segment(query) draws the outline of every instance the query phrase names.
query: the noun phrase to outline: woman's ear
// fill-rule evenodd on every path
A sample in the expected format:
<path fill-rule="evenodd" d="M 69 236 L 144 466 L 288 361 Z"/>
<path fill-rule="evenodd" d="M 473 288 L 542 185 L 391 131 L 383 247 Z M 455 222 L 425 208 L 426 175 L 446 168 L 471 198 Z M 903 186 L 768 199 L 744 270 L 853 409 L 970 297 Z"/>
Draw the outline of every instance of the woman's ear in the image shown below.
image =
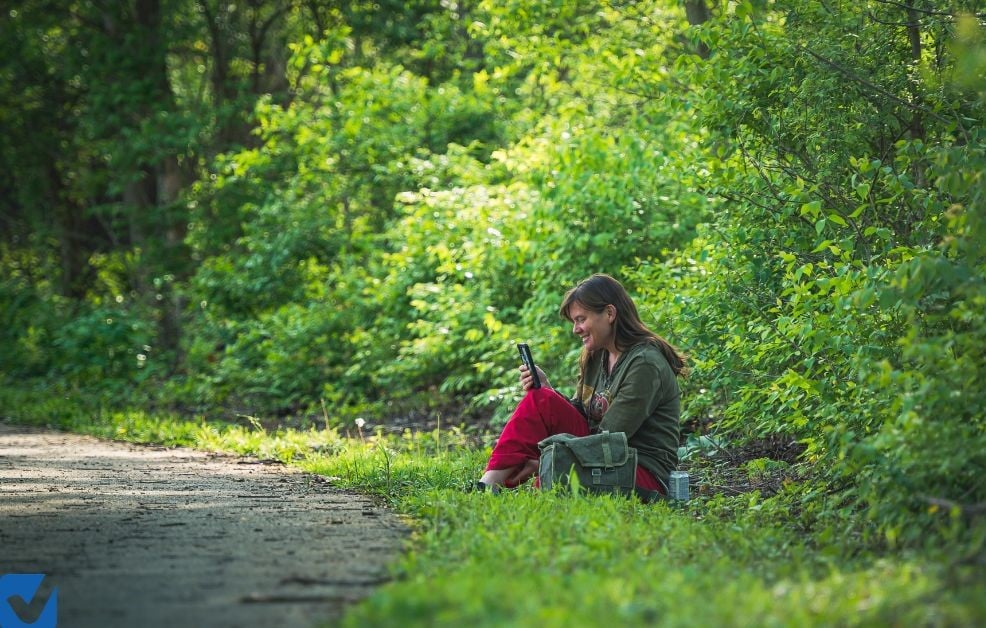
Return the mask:
<path fill-rule="evenodd" d="M 617 310 L 615 306 L 611 304 L 606 306 L 607 318 L 610 323 L 614 323 L 617 317 Z"/>

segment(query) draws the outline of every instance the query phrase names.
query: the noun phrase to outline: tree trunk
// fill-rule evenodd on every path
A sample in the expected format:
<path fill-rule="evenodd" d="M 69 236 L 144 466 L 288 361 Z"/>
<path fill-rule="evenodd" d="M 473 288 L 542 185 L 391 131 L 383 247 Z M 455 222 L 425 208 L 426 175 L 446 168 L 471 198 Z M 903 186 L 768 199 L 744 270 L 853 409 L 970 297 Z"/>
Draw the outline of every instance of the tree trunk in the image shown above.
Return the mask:
<path fill-rule="evenodd" d="M 137 274 L 138 289 L 158 311 L 158 337 L 163 349 L 175 356 L 174 368 L 181 359 L 181 311 L 184 305 L 171 288 L 172 282 L 164 281 L 152 286 L 146 273 L 153 267 L 157 274 L 175 277 L 183 274 L 173 267 L 179 262 L 177 250 L 183 244 L 187 223 L 176 202 L 191 177 L 182 171 L 177 155 L 173 154 L 150 160 L 141 169 L 141 177 L 126 187 L 124 201 L 131 206 L 130 223 L 132 243 L 144 252 Z M 136 115 L 144 119 L 155 115 L 159 110 L 172 111 L 175 105 L 167 70 L 167 48 L 163 40 L 160 0 L 136 0 L 135 18 L 140 40 L 147 43 L 140 64 L 135 68 L 151 86 L 152 93 Z M 155 230 L 156 244 L 161 247 L 156 253 L 157 259 L 151 259 L 151 243 L 146 241 L 145 224 Z"/>
<path fill-rule="evenodd" d="M 708 21 L 711 17 L 710 12 L 705 0 L 685 0 L 685 5 L 686 17 L 690 25 L 695 26 L 700 25 Z M 704 42 L 700 42 L 697 48 L 696 53 L 702 58 L 706 60 L 711 52 Z"/>

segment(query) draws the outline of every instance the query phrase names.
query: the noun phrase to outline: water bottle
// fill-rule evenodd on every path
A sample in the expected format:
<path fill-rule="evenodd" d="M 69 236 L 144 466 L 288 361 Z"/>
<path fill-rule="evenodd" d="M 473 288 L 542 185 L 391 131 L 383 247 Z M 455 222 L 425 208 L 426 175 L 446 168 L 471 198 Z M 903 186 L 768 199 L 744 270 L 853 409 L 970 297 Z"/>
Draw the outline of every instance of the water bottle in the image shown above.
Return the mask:
<path fill-rule="evenodd" d="M 671 471 L 669 481 L 669 497 L 674 500 L 689 501 L 689 477 L 687 472 L 683 471 Z"/>

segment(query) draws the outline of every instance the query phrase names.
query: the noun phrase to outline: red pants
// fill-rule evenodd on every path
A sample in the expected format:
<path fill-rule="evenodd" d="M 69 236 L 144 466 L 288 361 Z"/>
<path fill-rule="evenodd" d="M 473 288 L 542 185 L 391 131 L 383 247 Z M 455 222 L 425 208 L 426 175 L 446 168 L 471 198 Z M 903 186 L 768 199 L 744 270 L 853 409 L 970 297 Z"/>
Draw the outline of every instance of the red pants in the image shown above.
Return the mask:
<path fill-rule="evenodd" d="M 540 460 L 538 442 L 552 435 L 566 433 L 576 436 L 586 436 L 590 434 L 588 422 L 569 401 L 552 389 L 541 388 L 530 390 L 518 405 L 502 432 L 493 450 L 486 470 L 508 469 L 523 464 L 529 460 Z M 643 489 L 663 492 L 661 485 L 649 471 L 638 465 L 636 472 L 636 486 Z M 507 486 L 511 488 L 517 484 Z"/>

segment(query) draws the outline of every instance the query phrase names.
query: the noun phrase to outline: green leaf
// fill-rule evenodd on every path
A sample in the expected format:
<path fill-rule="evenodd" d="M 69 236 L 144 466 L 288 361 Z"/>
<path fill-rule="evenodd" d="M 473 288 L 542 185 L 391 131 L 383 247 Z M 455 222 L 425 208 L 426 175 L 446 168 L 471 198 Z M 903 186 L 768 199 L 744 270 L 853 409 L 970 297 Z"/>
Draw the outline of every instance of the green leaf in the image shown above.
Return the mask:
<path fill-rule="evenodd" d="M 802 205 L 800 211 L 800 215 L 804 216 L 809 214 L 811 217 L 815 217 L 820 214 L 821 206 L 821 202 L 816 200 Z"/>

